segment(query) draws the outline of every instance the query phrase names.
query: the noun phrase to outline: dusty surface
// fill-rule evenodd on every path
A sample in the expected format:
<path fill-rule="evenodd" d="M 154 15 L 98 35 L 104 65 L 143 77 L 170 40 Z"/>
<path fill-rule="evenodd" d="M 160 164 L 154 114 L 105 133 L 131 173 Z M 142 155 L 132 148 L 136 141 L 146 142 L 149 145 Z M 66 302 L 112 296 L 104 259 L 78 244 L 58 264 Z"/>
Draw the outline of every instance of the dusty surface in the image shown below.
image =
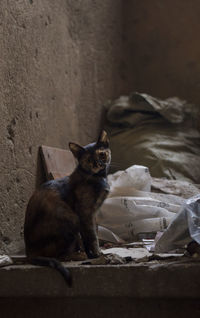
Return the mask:
<path fill-rule="evenodd" d="M 1 283 L 0 290 L 0 297 L 65 297 L 111 297 L 152 298 L 193 299 L 199 299 L 199 285 L 200 281 L 199 270 L 200 265 L 199 261 L 193 261 L 189 260 L 177 261 L 154 261 L 146 263 L 141 263 L 117 265 L 81 265 L 75 262 L 65 264 L 71 271 L 73 278 L 73 287 L 69 288 L 60 274 L 53 269 L 46 268 L 27 265 L 16 265 L 4 267 L 0 269 L 0 279 Z"/>
<path fill-rule="evenodd" d="M 13 251 L 21 245 L 22 230 L 25 207 L 30 196 L 35 186 L 40 180 L 41 174 L 40 163 L 38 159 L 38 147 L 42 144 L 67 149 L 69 141 L 87 143 L 92 141 L 96 136 L 99 129 L 102 112 L 102 105 L 107 99 L 119 96 L 123 83 L 119 70 L 121 55 L 121 1 L 116 0 L 99 2 L 90 0 L 82 1 L 59 0 L 55 1 L 44 0 L 40 1 L 30 0 L 8 1 L 2 0 L 0 10 L 0 46 L 1 50 L 0 67 L 0 151 L 1 155 L 0 164 L 0 251 Z"/>

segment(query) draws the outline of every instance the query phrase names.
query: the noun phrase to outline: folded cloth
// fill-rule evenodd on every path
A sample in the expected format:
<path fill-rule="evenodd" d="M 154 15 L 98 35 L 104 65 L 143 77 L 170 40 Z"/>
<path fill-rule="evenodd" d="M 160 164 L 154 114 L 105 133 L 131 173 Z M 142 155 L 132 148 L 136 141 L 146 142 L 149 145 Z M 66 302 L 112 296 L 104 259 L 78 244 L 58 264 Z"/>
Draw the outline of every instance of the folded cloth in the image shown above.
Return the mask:
<path fill-rule="evenodd" d="M 105 129 L 109 132 L 112 155 L 112 173 L 119 169 L 123 170 L 134 164 L 141 165 L 149 167 L 151 175 L 158 178 L 165 177 L 169 179 L 184 180 L 200 184 L 200 134 L 197 128 L 197 114 L 195 106 L 175 97 L 162 100 L 146 94 L 141 94 L 136 92 L 126 96 L 122 96 L 116 100 L 112 101 L 107 104 L 106 122 Z"/>

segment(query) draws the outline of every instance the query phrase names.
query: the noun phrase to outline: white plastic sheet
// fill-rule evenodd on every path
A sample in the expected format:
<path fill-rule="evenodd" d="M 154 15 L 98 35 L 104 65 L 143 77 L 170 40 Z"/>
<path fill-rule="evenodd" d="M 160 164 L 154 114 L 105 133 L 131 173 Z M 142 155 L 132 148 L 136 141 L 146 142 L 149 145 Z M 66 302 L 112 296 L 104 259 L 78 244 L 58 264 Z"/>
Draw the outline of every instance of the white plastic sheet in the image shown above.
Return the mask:
<path fill-rule="evenodd" d="M 13 262 L 11 258 L 7 255 L 0 255 L 0 267 L 7 266 L 7 265 L 11 265 Z"/>
<path fill-rule="evenodd" d="M 140 235 L 148 236 L 150 234 L 155 236 L 157 232 L 166 229 L 179 210 L 181 205 L 185 200 L 176 196 L 154 193 L 150 193 L 151 185 L 151 177 L 148 168 L 143 166 L 134 165 L 123 171 L 119 171 L 107 178 L 111 188 L 110 195 L 104 202 L 97 215 L 97 223 L 112 232 L 120 238 L 128 242 L 131 242 L 138 239 Z"/>
<path fill-rule="evenodd" d="M 182 248 L 191 241 L 194 240 L 200 244 L 200 194 L 187 200 L 182 207 L 180 211 L 171 223 L 168 228 L 163 234 L 157 242 L 155 246 L 155 251 L 160 253 L 174 250 L 178 248 Z"/>

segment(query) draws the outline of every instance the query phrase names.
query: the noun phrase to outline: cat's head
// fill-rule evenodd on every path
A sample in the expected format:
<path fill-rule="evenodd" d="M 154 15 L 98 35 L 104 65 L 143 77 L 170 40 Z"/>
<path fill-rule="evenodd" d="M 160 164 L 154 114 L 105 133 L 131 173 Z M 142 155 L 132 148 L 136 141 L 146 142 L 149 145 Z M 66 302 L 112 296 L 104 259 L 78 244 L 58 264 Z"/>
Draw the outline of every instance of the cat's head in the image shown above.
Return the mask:
<path fill-rule="evenodd" d="M 104 173 L 104 172 L 107 173 L 108 171 L 111 159 L 111 152 L 109 148 L 109 140 L 106 132 L 102 130 L 96 143 L 89 144 L 83 147 L 77 144 L 71 142 L 69 143 L 69 147 L 74 156 L 78 161 L 79 165 L 79 167 L 87 173 L 92 175 Z"/>

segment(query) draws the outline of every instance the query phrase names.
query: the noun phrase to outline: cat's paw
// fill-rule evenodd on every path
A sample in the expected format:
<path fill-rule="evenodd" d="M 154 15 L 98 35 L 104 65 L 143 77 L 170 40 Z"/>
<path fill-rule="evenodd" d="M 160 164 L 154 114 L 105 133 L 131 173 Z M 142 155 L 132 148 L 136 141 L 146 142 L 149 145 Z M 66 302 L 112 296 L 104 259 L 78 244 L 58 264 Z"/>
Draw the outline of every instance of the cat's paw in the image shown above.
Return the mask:
<path fill-rule="evenodd" d="M 99 251 L 95 251 L 95 252 L 90 251 L 86 253 L 88 254 L 87 255 L 89 259 L 97 258 L 101 256 L 103 254 Z"/>

